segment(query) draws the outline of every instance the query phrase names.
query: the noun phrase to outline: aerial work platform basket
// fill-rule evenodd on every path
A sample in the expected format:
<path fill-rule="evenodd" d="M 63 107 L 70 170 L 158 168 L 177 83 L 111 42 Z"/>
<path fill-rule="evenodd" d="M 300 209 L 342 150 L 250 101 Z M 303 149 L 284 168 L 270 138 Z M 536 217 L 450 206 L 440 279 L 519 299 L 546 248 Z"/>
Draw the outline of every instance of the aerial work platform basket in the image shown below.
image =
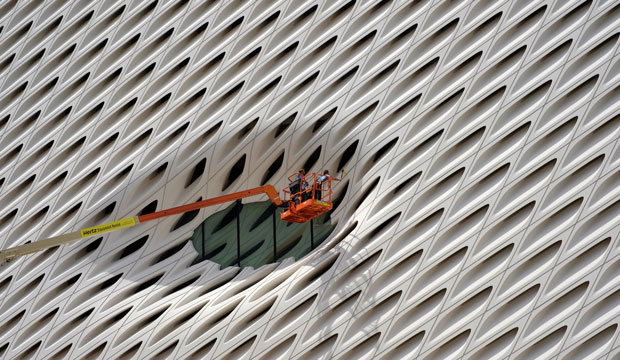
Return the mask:
<path fill-rule="evenodd" d="M 289 181 L 289 186 L 283 188 L 283 195 L 282 199 L 285 205 L 288 204 L 288 208 L 281 213 L 281 220 L 298 223 L 304 223 L 314 218 L 331 210 L 333 206 L 331 197 L 332 193 L 331 183 L 334 179 L 329 176 L 321 182 L 321 176 L 314 173 L 310 173 L 306 175 L 297 172 L 288 177 Z"/>

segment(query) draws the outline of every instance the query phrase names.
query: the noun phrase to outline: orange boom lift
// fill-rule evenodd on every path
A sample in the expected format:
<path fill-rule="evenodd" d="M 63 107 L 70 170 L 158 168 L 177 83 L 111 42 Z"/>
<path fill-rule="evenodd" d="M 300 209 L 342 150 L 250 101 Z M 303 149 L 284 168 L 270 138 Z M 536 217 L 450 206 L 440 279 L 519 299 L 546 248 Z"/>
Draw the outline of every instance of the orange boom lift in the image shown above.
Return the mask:
<path fill-rule="evenodd" d="M 116 230 L 133 226 L 150 221 L 236 200 L 265 193 L 276 207 L 284 205 L 273 185 L 268 184 L 263 186 L 184 205 L 151 213 L 127 218 L 52 237 L 10 248 L 0 251 L 0 265 L 15 258 L 47 249 L 52 247 L 74 242 L 81 239 Z M 303 223 L 332 209 L 331 194 L 331 176 L 323 182 L 318 181 L 319 177 L 314 173 L 304 176 L 298 172 L 289 177 L 290 185 L 283 189 L 286 209 L 281 215 L 281 220 L 290 222 Z"/>
<path fill-rule="evenodd" d="M 279 197 L 278 193 L 272 185 L 267 185 L 260 187 L 246 190 L 205 200 L 147 214 L 138 216 L 131 217 L 65 234 L 10 248 L 0 251 L 0 264 L 7 262 L 16 257 L 38 252 L 52 247 L 77 241 L 81 239 L 116 230 L 133 226 L 150 221 L 173 215 L 181 214 L 187 212 L 244 198 L 265 193 L 275 206 L 279 206 L 283 203 Z"/>

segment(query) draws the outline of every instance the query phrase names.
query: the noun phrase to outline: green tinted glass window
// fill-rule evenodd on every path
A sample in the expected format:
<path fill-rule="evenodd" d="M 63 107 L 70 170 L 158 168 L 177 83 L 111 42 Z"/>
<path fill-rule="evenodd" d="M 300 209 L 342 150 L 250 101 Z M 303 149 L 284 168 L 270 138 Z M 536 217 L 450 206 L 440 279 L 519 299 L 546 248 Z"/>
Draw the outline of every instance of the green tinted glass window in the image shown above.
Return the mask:
<path fill-rule="evenodd" d="M 289 257 L 294 257 L 296 261 L 311 251 L 327 238 L 334 228 L 330 221 L 329 212 L 303 224 L 291 223 L 280 220 L 280 209 L 272 205 L 271 201 L 257 202 L 245 204 L 237 201 L 223 210 L 212 215 L 197 227 L 192 236 L 192 242 L 198 253 L 195 263 L 208 259 L 219 264 L 224 268 L 230 266 L 252 267 L 257 268 L 263 265 L 280 261 Z"/>

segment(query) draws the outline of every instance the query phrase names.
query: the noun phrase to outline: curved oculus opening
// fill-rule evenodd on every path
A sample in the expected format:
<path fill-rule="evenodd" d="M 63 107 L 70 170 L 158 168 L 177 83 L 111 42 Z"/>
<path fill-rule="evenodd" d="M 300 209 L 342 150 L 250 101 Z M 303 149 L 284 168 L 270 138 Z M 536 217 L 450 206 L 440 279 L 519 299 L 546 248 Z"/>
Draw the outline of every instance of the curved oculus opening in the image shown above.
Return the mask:
<path fill-rule="evenodd" d="M 223 210 L 212 215 L 199 225 L 194 231 L 191 240 L 198 254 L 194 264 L 208 259 L 219 264 L 224 268 L 229 266 L 250 267 L 257 268 L 263 265 L 278 262 L 286 258 L 293 257 L 297 260 L 303 257 L 323 242 L 331 233 L 336 226 L 331 224 L 329 213 L 324 214 L 302 224 L 285 222 L 280 219 L 281 209 L 274 206 L 270 201 L 256 202 L 245 204 L 237 201 Z"/>

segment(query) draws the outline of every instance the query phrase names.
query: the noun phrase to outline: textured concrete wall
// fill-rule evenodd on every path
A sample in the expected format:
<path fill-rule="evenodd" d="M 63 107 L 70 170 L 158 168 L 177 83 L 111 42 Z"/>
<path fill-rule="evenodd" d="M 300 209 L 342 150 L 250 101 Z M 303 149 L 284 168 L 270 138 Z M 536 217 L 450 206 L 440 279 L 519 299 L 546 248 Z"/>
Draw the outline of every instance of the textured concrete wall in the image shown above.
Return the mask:
<path fill-rule="evenodd" d="M 619 358 L 618 324 L 620 312 L 620 143 L 620 53 L 618 49 L 620 6 L 616 1 L 277 1 L 5 1 L 0 4 L 0 242 L 3 248 L 155 209 L 160 209 L 270 182 L 281 188 L 288 173 L 306 164 L 314 170 L 347 168 L 336 195 L 345 197 L 334 213 L 337 229 L 321 248 L 297 262 L 287 261 L 254 269 L 221 268 L 210 262 L 190 265 L 196 254 L 188 240 L 197 223 L 224 206 L 205 210 L 183 225 L 176 217 L 23 257 L 0 269 L 0 358 L 265 358 L 522 358 Z"/>

